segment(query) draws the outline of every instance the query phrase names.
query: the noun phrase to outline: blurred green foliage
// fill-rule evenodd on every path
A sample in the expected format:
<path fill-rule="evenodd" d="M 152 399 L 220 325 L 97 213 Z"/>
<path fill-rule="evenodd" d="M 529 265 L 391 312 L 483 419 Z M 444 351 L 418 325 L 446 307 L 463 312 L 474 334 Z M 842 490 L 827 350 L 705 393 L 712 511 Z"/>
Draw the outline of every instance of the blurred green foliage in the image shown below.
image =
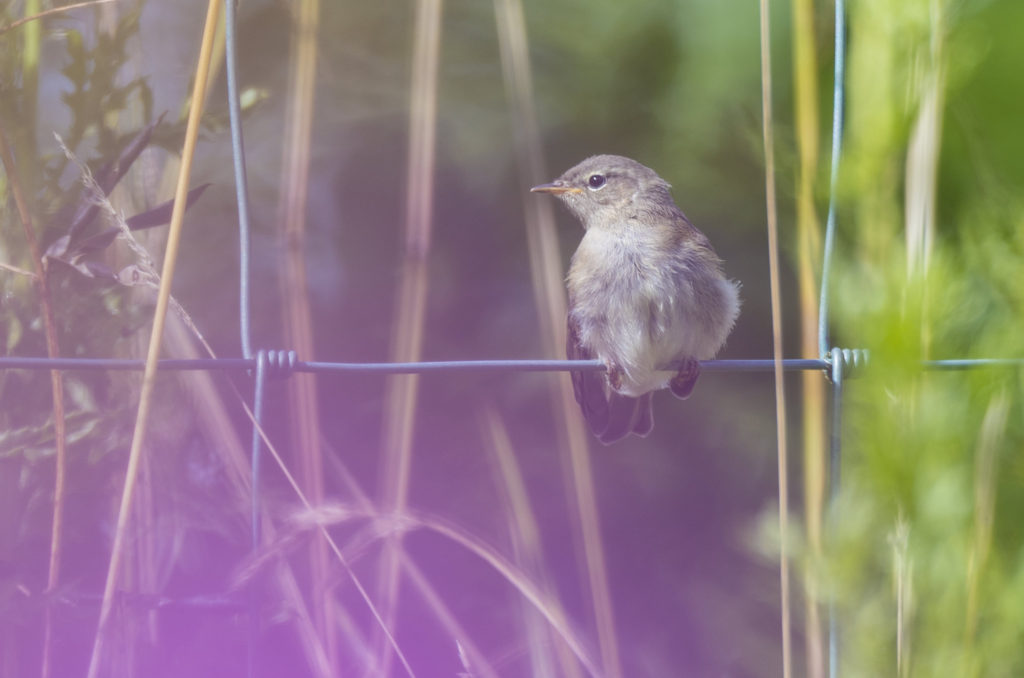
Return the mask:
<path fill-rule="evenodd" d="M 848 147 L 843 159 L 840 271 L 835 284 L 840 345 L 870 349 L 871 367 L 847 382 L 841 491 L 830 514 L 824 581 L 838 599 L 841 676 L 1012 676 L 1024 673 L 1024 647 L 1019 642 L 1024 612 L 1015 602 L 1024 597 L 1024 527 L 1016 518 L 1024 508 L 1022 369 L 1002 367 L 962 371 L 923 370 L 921 361 L 954 358 L 1024 358 L 1024 268 L 1024 203 L 1012 188 L 1024 182 L 1024 165 L 1019 162 L 1024 111 L 1024 76 L 1010 38 L 1024 23 L 1024 6 L 1016 2 L 961 3 L 926 0 L 895 2 L 876 0 L 851 6 Z M 912 140 L 931 86 L 938 81 L 941 93 L 941 132 L 935 139 L 938 162 L 931 199 L 934 204 L 933 238 L 925 268 L 912 264 L 918 244 L 906 239 L 915 160 Z"/>
<path fill-rule="evenodd" d="M 838 345 L 871 349 L 871 366 L 847 382 L 842 491 L 829 515 L 826 561 L 803 563 L 838 600 L 842 676 L 894 675 L 899 637 L 903 637 L 901 675 L 1023 676 L 1024 527 L 1021 370 L 922 371 L 923 358 L 1024 357 L 1024 203 L 1018 187 L 1024 184 L 1024 77 L 1018 45 L 1024 10 L 1021 0 L 863 0 L 851 4 L 847 131 L 841 185 L 835 323 Z M 743 316 L 725 357 L 765 357 L 769 349 L 756 11 L 752 3 L 534 1 L 526 3 L 534 83 L 552 177 L 586 155 L 607 151 L 637 157 L 671 181 L 679 204 L 714 241 L 730 275 L 744 282 Z M 660 401 L 656 434 L 628 451 L 596 450 L 594 456 L 628 675 L 778 675 L 779 655 L 775 566 L 758 564 L 739 541 L 774 495 L 771 388 L 766 379 L 708 375 L 686 407 Z M 322 354 L 302 358 L 376 360 L 385 356 L 399 253 L 412 12 L 408 2 L 324 3 L 311 192 L 310 278 Z M 433 357 L 535 357 L 539 351 L 505 94 L 490 5 L 457 0 L 445 4 L 435 238 L 426 355 Z M 78 178 L 49 140 L 54 129 L 95 166 L 114 157 L 136 122 L 179 107 L 193 67 L 198 18 L 175 3 L 139 4 L 102 32 L 99 12 L 46 23 L 41 126 L 23 116 L 20 32 L 0 38 L 0 118 L 28 172 L 43 248 L 62 232 L 49 218 L 78 193 Z M 542 381 L 473 376 L 422 379 L 432 395 L 422 407 L 416 502 L 480 529 L 495 529 L 494 502 L 472 414 L 485 393 L 507 418 L 547 534 L 550 563 L 571 610 L 578 591 Z M 275 221 L 289 16 L 282 4 L 242 3 L 242 80 L 270 93 L 246 123 L 256 234 L 257 346 L 277 341 Z M 45 559 L 51 458 L 49 384 L 43 373 L 0 372 L 0 447 L 5 507 L 0 532 L 0 559 L 15 559 L 18 572 L 38 571 Z M 106 545 L 107 500 L 122 471 L 107 453 L 125 448 L 132 376 L 68 374 L 73 490 L 83 495 L 72 535 L 88 592 L 96 589 Z M 216 184 L 191 213 L 176 292 L 224 356 L 237 353 L 233 193 L 224 128 L 206 127 L 195 177 Z M 52 271 L 64 355 L 108 356 L 123 350 L 149 315 L 145 304 L 126 300 L 124 291 L 55 265 Z M 176 535 L 193 536 L 210 525 L 238 519 L 238 508 L 187 493 L 219 472 L 215 456 L 193 431 L 191 407 L 168 397 L 163 420 L 171 430 L 161 485 L 185 511 Z M 905 236 L 908 149 L 928 81 L 937 72 L 941 86 L 934 238 L 928 268 L 910 274 Z M 321 381 L 330 412 L 323 435 L 344 449 L 344 462 L 370 487 L 374 481 L 382 386 L 378 379 Z M 45 354 L 37 303 L 29 278 L 0 272 L 4 353 Z M 784 240 L 790 237 L 788 6 L 775 2 L 774 50 Z M 217 590 L 224 582 L 208 572 L 210 551 L 225 552 L 232 538 L 205 537 L 166 567 L 196 589 Z M 4 262 L 30 269 L 15 211 L 0 212 L 0 250 Z M 830 104 L 831 4 L 818 4 L 823 110 Z M 459 581 L 446 594 L 470 608 L 481 604 Z M 563 214 L 566 260 L 580 233 Z M 213 119 L 223 111 L 222 82 L 210 98 Z M 180 645 L 149 657 L 190 656 Z M 2 599 L 0 622 L 16 617 Z M 71 632 L 91 633 L 92 617 Z M 783 307 L 795 325 L 791 293 Z M 0 7 L 0 26 L 13 18 Z"/>
<path fill-rule="evenodd" d="M 113 29 L 87 46 L 79 30 L 63 30 L 59 60 L 65 65 L 59 72 L 45 72 L 44 79 L 59 78 L 64 82 L 61 100 L 73 122 L 69 129 L 38 131 L 42 138 L 36 138 L 36 121 L 25 124 L 25 111 L 37 108 L 25 98 L 38 94 L 19 88 L 25 55 L 20 28 L 5 34 L 3 44 L 9 47 L 0 58 L 0 121 L 14 149 L 20 187 L 28 201 L 39 246 L 44 250 L 68 230 L 73 212 L 89 201 L 77 168 L 69 172 L 69 160 L 53 143 L 52 132 L 59 131 L 70 149 L 83 155 L 94 169 L 115 159 L 130 133 L 120 131 L 119 119 L 130 105 L 141 103 L 146 115 L 151 113 L 145 78 L 139 77 L 122 86 L 123 69 L 132 57 L 125 44 L 136 33 L 139 11 L 128 12 Z M 125 289 L 83 275 L 62 264 L 50 262 L 48 266 L 60 347 L 64 355 L 96 355 L 110 352 L 110 348 L 144 322 L 126 298 Z M 26 460 L 45 461 L 52 452 L 52 414 L 48 381 L 32 373 L 5 370 L 0 376 L 0 426 L 5 432 L 0 447 L 3 454 L 24 454 Z M 112 421 L 103 413 L 119 409 L 116 401 L 108 401 L 110 378 L 103 374 L 66 375 L 72 443 L 113 450 L 124 437 L 124 431 L 110 439 Z M 36 289 L 29 276 L 5 272 L 0 278 L 0 292 L 4 299 L 0 314 L 4 329 L 2 347 L 5 354 L 46 355 L 46 348 Z M 18 213 L 13 207 L 10 178 L 5 176 L 6 197 L 11 207 L 0 215 L 0 248 L 5 262 L 29 271 L 33 268 Z M 107 430 L 99 445 L 81 432 Z M 14 18 L 9 12 L 0 18 L 0 24 L 6 24 Z M 24 442 L 39 437 L 42 448 Z"/>

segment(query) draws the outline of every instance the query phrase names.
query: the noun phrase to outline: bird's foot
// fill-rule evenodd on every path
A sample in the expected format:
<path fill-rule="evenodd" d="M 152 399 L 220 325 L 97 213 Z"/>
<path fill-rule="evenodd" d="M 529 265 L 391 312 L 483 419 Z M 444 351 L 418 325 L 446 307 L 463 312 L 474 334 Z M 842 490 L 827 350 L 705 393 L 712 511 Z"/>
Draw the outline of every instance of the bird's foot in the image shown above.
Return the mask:
<path fill-rule="evenodd" d="M 691 395 L 700 374 L 700 362 L 693 358 L 686 358 L 683 363 L 677 374 L 670 380 L 669 385 L 672 392 L 678 399 L 686 399 Z"/>

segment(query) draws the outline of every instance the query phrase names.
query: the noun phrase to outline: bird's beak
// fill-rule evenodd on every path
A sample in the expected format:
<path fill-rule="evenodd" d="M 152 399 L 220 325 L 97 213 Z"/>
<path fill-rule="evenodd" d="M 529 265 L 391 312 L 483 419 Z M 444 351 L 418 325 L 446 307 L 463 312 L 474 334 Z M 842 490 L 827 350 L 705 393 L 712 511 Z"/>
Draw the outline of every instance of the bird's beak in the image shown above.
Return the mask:
<path fill-rule="evenodd" d="M 559 195 L 567 193 L 582 193 L 582 189 L 565 185 L 557 182 L 538 185 L 531 188 L 530 191 L 533 192 L 549 193 L 555 195 Z"/>

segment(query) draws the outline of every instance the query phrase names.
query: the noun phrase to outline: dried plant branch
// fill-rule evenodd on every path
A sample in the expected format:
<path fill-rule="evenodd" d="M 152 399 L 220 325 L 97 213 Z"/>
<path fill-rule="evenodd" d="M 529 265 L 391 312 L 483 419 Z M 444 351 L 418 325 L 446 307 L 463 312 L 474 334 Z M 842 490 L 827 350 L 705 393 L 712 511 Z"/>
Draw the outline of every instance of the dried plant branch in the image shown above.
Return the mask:
<path fill-rule="evenodd" d="M 91 6 L 114 2 L 117 0 L 89 0 L 82 2 L 53 8 L 36 13 L 30 16 L 24 17 L 0 28 L 0 36 L 9 31 L 29 22 L 45 18 L 49 16 Z"/>
<path fill-rule="evenodd" d="M 4 270 L 8 272 L 32 278 L 34 280 L 37 278 L 37 274 L 6 263 L 0 263 L 0 270 Z"/>
<path fill-rule="evenodd" d="M 126 244 L 135 256 L 135 263 L 126 267 L 115 276 L 116 281 L 128 287 L 143 286 L 159 291 L 161 283 L 161 277 L 149 252 L 136 238 L 122 212 L 117 210 L 96 180 L 88 166 L 69 149 L 60 135 L 54 132 L 54 137 L 65 155 L 79 170 L 81 179 L 93 202 L 107 213 L 117 226 L 119 238 Z M 215 356 L 212 349 L 189 314 L 172 294 L 169 298 L 169 307 L 182 321 L 188 329 L 203 345 L 211 356 Z"/>
<path fill-rule="evenodd" d="M 15 160 L 2 125 L 0 125 L 0 155 L 29 248 L 35 272 L 34 279 L 38 288 L 48 355 L 52 359 L 60 356 L 59 343 L 51 295 L 42 252 L 36 239 L 30 211 L 16 169 Z M 51 387 L 53 404 L 56 454 L 55 467 L 54 504 L 47 581 L 47 592 L 53 591 L 59 582 L 64 509 L 66 500 L 67 443 L 62 373 L 58 370 L 51 370 Z M 52 608 L 47 604 L 45 614 L 43 652 L 43 676 L 49 675 L 49 659 L 52 636 Z"/>

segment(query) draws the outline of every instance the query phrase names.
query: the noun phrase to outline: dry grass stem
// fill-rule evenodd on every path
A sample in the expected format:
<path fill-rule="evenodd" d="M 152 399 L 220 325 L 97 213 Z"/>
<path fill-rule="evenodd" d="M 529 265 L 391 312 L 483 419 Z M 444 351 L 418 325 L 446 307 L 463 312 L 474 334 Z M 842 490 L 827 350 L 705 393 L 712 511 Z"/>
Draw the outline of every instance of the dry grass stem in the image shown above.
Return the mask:
<path fill-rule="evenodd" d="M 443 598 L 436 590 L 417 565 L 404 550 L 399 550 L 398 555 L 402 572 L 407 576 L 410 584 L 420 595 L 434 613 L 451 637 L 459 642 L 474 667 L 485 675 L 491 675 L 494 671 L 489 661 L 457 619 Z M 358 543 L 363 537 L 378 541 L 381 537 L 381 532 L 375 525 L 385 522 L 393 522 L 393 518 L 381 513 L 363 490 L 337 454 L 331 454 L 326 458 L 334 464 L 334 469 L 346 490 L 347 495 L 352 496 L 360 515 L 377 516 L 365 531 L 354 536 L 345 544 L 343 551 L 351 560 L 359 549 L 369 546 L 369 543 Z M 316 513 L 326 510 L 327 513 L 333 512 L 341 518 L 347 515 L 347 509 L 336 507 L 321 507 Z"/>
<path fill-rule="evenodd" d="M 34 279 L 38 290 L 47 348 L 48 358 L 59 358 L 60 352 L 56 323 L 49 284 L 40 248 L 36 237 L 27 198 L 21 186 L 15 161 L 4 128 L 0 124 L 0 155 L 23 230 L 35 270 Z M 56 448 L 53 515 L 51 525 L 51 538 L 47 580 L 47 592 L 53 592 L 59 583 L 64 511 L 66 500 L 67 448 L 63 377 L 60 371 L 51 369 L 51 395 L 53 408 L 55 444 Z M 45 611 L 42 668 L 42 675 L 47 678 L 50 671 L 50 653 L 52 641 L 52 609 L 48 604 Z"/>
<path fill-rule="evenodd" d="M 791 644 L 790 581 L 787 531 L 788 527 L 788 452 L 783 361 L 781 284 L 778 248 L 778 229 L 775 182 L 770 45 L 770 4 L 768 0 L 760 0 L 760 34 L 763 132 L 765 163 L 766 204 L 770 277 L 777 435 L 780 562 L 781 630 L 783 657 L 782 676 L 788 678 L 792 675 Z"/>
<path fill-rule="evenodd" d="M 539 127 L 536 121 L 526 27 L 521 3 L 517 0 L 495 0 L 497 28 L 506 90 L 512 111 L 511 119 L 518 157 L 534 293 L 544 348 L 549 356 L 560 354 L 565 344 L 566 307 L 561 256 L 551 206 L 543 201 L 532 200 L 528 188 L 546 180 Z M 573 532 L 582 535 L 582 561 L 596 620 L 604 673 L 613 678 L 621 675 L 621 667 L 596 497 L 586 435 L 566 374 L 550 379 L 553 406 L 562 414 L 559 436 L 562 466 L 568 495 L 575 498 L 576 519 L 579 529 Z"/>
<path fill-rule="evenodd" d="M 1006 391 L 1002 390 L 991 399 L 982 422 L 975 450 L 974 495 L 974 516 L 973 539 L 968 555 L 967 582 L 967 602 L 965 614 L 965 637 L 967 646 L 971 647 L 976 640 L 979 611 L 979 590 L 982 580 L 982 571 L 989 557 L 995 520 L 995 512 L 997 469 L 997 455 L 1004 442 L 1012 400 Z"/>
<path fill-rule="evenodd" d="M 920 93 L 920 101 L 908 148 L 905 175 L 905 215 L 908 276 L 927 274 L 934 242 L 937 174 L 941 144 L 942 114 L 944 104 L 943 31 L 943 15 L 939 0 L 932 0 L 929 4 L 931 17 L 930 46 L 926 61 L 927 65 Z"/>
<path fill-rule="evenodd" d="M 394 361 L 417 361 L 421 357 L 428 285 L 428 268 L 433 216 L 438 74 L 443 4 L 441 0 L 424 0 L 416 5 L 410 97 L 404 249 L 392 332 L 391 357 Z M 419 376 L 410 375 L 390 378 L 387 385 L 382 456 L 384 460 L 381 491 L 384 509 L 398 513 L 406 507 L 411 472 L 414 423 L 418 397 Z M 394 539 L 384 550 L 380 585 L 386 620 L 392 622 L 396 617 L 402 543 Z M 383 675 L 388 673 L 390 656 L 386 651 L 382 657 Z"/>
<path fill-rule="evenodd" d="M 396 534 L 403 534 L 415 530 L 427 530 L 443 536 L 472 553 L 489 565 L 520 593 L 559 635 L 590 674 L 594 676 L 605 676 L 588 652 L 579 635 L 568 622 L 565 614 L 557 600 L 548 596 L 536 586 L 527 574 L 510 562 L 491 546 L 444 519 L 410 511 L 383 516 L 375 511 L 367 512 L 356 507 L 343 505 L 311 506 L 299 495 L 304 505 L 304 512 L 300 514 L 299 523 L 309 526 L 315 525 L 327 539 L 339 560 L 350 573 L 349 561 L 326 530 L 334 523 L 359 519 L 371 521 L 375 537 L 385 542 L 393 539 Z M 299 491 L 293 482 L 293 489 Z"/>
<path fill-rule="evenodd" d="M 16 275 L 19 275 L 31 278 L 34 280 L 37 278 L 36 274 L 30 271 L 5 263 L 0 263 L 0 269 Z"/>
<path fill-rule="evenodd" d="M 298 514 L 300 521 L 311 527 L 315 526 L 341 567 L 349 577 L 358 594 L 367 606 L 379 628 L 383 633 L 389 645 L 399 659 L 409 676 L 414 674 L 383 617 L 358 578 L 352 570 L 343 552 L 326 528 L 335 519 L 347 519 L 351 514 L 346 510 L 340 511 L 324 505 L 314 506 L 304 492 L 296 478 L 288 468 L 279 452 L 255 421 L 247 405 L 246 410 L 253 420 L 253 424 L 266 445 L 269 453 L 277 465 L 288 484 L 302 505 L 305 513 Z M 269 525 L 269 516 L 264 516 L 264 522 Z M 261 558 L 262 554 L 257 554 L 257 561 Z M 249 567 L 259 567 L 258 563 Z M 316 641 L 319 645 L 319 635 Z"/>
<path fill-rule="evenodd" d="M 280 237 L 284 259 L 280 285 L 285 345 L 295 350 L 299 356 L 315 356 L 313 317 L 307 279 L 306 260 L 306 213 L 309 184 L 310 156 L 316 86 L 317 30 L 320 7 L 319 0 L 302 0 L 294 4 L 290 54 L 289 88 L 282 151 L 281 182 L 279 211 Z M 287 385 L 289 396 L 287 401 L 291 447 L 296 458 L 302 487 L 314 504 L 321 503 L 324 491 L 319 411 L 315 374 L 292 374 Z M 333 606 L 323 603 L 322 594 L 327 588 L 328 556 L 325 544 L 318 538 L 309 543 L 310 595 L 313 605 L 316 629 L 327 652 L 332 674 L 337 673 L 335 623 L 330 617 Z"/>
<path fill-rule="evenodd" d="M 464 668 L 472 671 L 473 678 L 499 678 L 499 674 L 483 652 L 472 642 L 470 633 L 460 624 L 442 597 L 429 582 L 420 568 L 419 568 L 404 552 L 401 561 L 402 571 L 412 586 L 416 589 L 447 631 L 455 640 L 456 647 Z"/>
<path fill-rule="evenodd" d="M 214 442 L 213 448 L 220 452 L 229 484 L 233 489 L 239 506 L 248 506 L 251 502 L 251 465 L 227 411 L 209 375 L 201 372 L 181 379 L 182 386 L 191 394 L 191 401 L 203 404 L 195 409 L 204 431 Z M 92 193 L 94 199 L 121 229 L 120 237 L 137 257 L 137 263 L 124 270 L 138 271 L 138 277 L 133 279 L 121 274 L 117 280 L 126 285 L 141 285 L 155 289 L 159 289 L 160 277 L 148 252 L 129 229 L 123 216 L 102 193 L 87 167 L 67 147 L 58 135 L 57 141 L 69 159 L 79 167 L 83 182 Z M 332 676 L 328 658 L 291 567 L 277 569 L 276 578 L 283 597 L 296 615 L 297 631 L 311 666 L 321 676 Z M 166 329 L 166 342 L 173 357 L 193 358 L 198 356 L 190 339 L 195 339 L 201 344 L 207 356 L 213 358 L 217 356 L 189 315 L 172 295 L 168 306 L 182 323 L 171 323 Z M 273 449 L 273 443 L 259 425 L 241 394 L 232 387 L 235 397 L 266 446 Z M 265 509 L 261 520 L 265 539 L 272 540 L 276 537 L 272 517 Z"/>
<path fill-rule="evenodd" d="M 535 577 L 538 586 L 549 599 L 557 600 L 557 592 L 545 574 L 544 558 L 539 523 L 530 501 L 507 429 L 494 409 L 486 408 L 481 426 L 490 442 L 489 448 L 497 463 L 495 467 L 496 485 L 504 490 L 506 510 L 515 558 L 518 565 Z M 531 656 L 531 675 L 541 678 L 555 675 L 570 678 L 577 678 L 581 675 L 578 664 L 573 658 L 570 650 L 556 634 L 550 633 L 550 627 L 539 623 L 539 616 L 524 604 L 524 624 L 526 628 L 528 648 Z M 549 646 L 554 648 L 558 662 L 558 671 L 554 670 L 548 650 Z"/>
<path fill-rule="evenodd" d="M 821 230 L 815 206 L 815 186 L 819 157 L 818 63 L 815 33 L 815 10 L 813 0 L 792 0 L 792 29 L 795 127 L 798 154 L 796 210 L 797 242 L 796 262 L 801 330 L 799 355 L 814 356 L 818 351 L 818 306 L 822 243 Z M 822 518 L 824 513 L 826 468 L 825 399 L 825 383 L 819 374 L 804 371 L 801 375 L 803 398 L 802 414 L 803 430 L 804 524 L 811 560 L 819 562 L 822 556 Z M 804 577 L 805 595 L 805 614 L 804 627 L 807 673 L 810 678 L 823 678 L 825 672 L 824 649 L 817 586 L 813 575 L 809 573 Z"/>
<path fill-rule="evenodd" d="M 0 28 L 0 36 L 7 32 L 27 23 L 48 17 L 49 16 L 73 10 L 108 3 L 117 1 L 115 0 L 89 0 L 87 1 L 56 7 L 34 13 L 30 16 L 24 17 Z"/>
<path fill-rule="evenodd" d="M 99 674 L 102 661 L 103 643 L 113 603 L 114 590 L 117 585 L 127 524 L 139 471 L 149 411 L 156 379 L 156 369 L 180 240 L 192 162 L 197 141 L 206 81 L 206 72 L 209 66 L 220 5 L 216 0 L 209 0 L 192 99 L 193 103 L 189 116 L 182 153 L 182 158 L 162 272 L 163 278 L 158 297 L 139 399 L 139 405 L 111 553 L 97 627 L 87 676 L 94 678 Z"/>
<path fill-rule="evenodd" d="M 901 513 L 898 518 L 895 529 L 889 536 L 889 543 L 893 553 L 894 569 L 893 575 L 896 592 L 896 675 L 901 678 L 908 675 L 909 633 L 912 600 L 913 568 L 908 554 L 909 548 L 909 525 Z"/>

